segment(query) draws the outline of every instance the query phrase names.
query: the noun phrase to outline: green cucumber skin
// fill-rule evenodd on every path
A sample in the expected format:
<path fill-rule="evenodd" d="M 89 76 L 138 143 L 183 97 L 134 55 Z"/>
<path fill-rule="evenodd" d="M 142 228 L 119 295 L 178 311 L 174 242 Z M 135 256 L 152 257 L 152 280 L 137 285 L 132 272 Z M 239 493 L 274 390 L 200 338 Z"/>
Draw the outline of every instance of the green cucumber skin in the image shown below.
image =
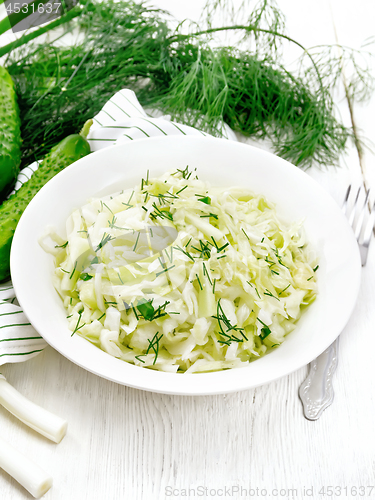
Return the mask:
<path fill-rule="evenodd" d="M 65 138 L 58 144 L 52 148 L 50 152 L 46 155 L 39 167 L 27 182 L 24 183 L 18 191 L 10 196 L 0 207 L 0 282 L 10 278 L 10 252 L 13 236 L 18 222 L 26 207 L 39 190 L 52 178 L 66 167 L 90 153 L 90 147 L 86 139 L 80 135 L 75 134 Z"/>
<path fill-rule="evenodd" d="M 19 170 L 21 158 L 21 144 L 20 121 L 16 95 L 13 82 L 9 74 L 6 69 L 0 66 L 0 202 L 4 200 L 15 184 Z"/>

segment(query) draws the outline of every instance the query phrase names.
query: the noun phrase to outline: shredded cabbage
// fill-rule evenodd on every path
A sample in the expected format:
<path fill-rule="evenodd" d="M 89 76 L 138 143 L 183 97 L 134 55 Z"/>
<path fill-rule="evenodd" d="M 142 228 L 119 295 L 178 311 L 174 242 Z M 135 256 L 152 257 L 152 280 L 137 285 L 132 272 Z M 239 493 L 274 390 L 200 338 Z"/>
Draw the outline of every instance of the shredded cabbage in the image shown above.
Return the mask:
<path fill-rule="evenodd" d="M 94 198 L 71 214 L 66 223 L 66 240 L 50 227 L 40 241 L 44 249 L 55 256 L 54 285 L 66 308 L 69 328 L 112 356 L 139 366 L 170 372 L 206 372 L 245 366 L 279 346 L 293 329 L 302 312 L 316 297 L 316 258 L 306 242 L 302 221 L 290 224 L 280 220 L 274 206 L 263 197 L 242 188 L 217 188 L 199 180 L 195 174 L 187 169 L 167 173 L 157 178 L 143 179 L 139 186 L 101 199 Z"/>

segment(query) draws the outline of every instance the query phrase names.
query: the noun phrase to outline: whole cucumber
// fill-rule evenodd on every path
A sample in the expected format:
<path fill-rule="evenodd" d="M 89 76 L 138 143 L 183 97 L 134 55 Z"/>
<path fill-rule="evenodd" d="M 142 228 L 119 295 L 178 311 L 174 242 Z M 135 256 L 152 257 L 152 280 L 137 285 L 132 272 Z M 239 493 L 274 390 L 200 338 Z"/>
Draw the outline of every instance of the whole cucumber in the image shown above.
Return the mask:
<path fill-rule="evenodd" d="M 0 282 L 10 278 L 10 252 L 13 236 L 20 217 L 31 200 L 36 194 L 49 180 L 66 167 L 90 153 L 90 147 L 86 139 L 87 134 L 92 123 L 90 119 L 85 125 L 81 133 L 68 136 L 50 150 L 43 160 L 41 164 L 28 181 L 26 182 L 0 206 Z"/>
<path fill-rule="evenodd" d="M 21 156 L 21 141 L 19 112 L 17 104 L 17 100 L 13 82 L 8 72 L 5 68 L 0 66 L 0 204 L 14 186 L 19 171 Z"/>

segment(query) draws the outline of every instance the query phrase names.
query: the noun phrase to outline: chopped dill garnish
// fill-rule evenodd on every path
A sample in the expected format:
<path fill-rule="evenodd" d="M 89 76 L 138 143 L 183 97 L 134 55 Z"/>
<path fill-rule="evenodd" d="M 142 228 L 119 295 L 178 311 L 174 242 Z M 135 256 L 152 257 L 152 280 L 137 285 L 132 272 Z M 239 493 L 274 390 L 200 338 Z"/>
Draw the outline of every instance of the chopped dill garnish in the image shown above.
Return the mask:
<path fill-rule="evenodd" d="M 79 277 L 81 280 L 86 281 L 87 281 L 93 278 L 94 276 L 87 273 L 82 273 Z"/>
<path fill-rule="evenodd" d="M 243 228 L 241 228 L 242 231 L 250 243 L 250 241 L 249 237 Z"/>
<path fill-rule="evenodd" d="M 71 335 L 72 336 L 79 330 L 84 326 L 85 326 L 86 323 L 83 323 L 81 326 L 80 323 L 81 318 L 83 311 L 84 310 L 82 310 L 78 312 L 79 316 L 77 321 L 76 326 Z"/>
<path fill-rule="evenodd" d="M 261 329 L 261 333 L 259 336 L 263 341 L 267 336 L 271 334 L 271 330 L 270 329 L 263 321 L 258 318 L 257 318 L 259 322 L 263 325 L 263 328 Z"/>
<path fill-rule="evenodd" d="M 115 223 L 117 219 L 115 215 L 114 214 L 111 221 L 108 220 L 109 228 L 114 229 L 118 229 L 123 230 L 126 229 L 115 225 Z"/>
<path fill-rule="evenodd" d="M 95 252 L 96 252 L 102 248 L 103 248 L 105 244 L 114 239 L 116 239 L 109 234 L 103 233 L 102 238 L 100 242 L 95 250 Z"/>
<path fill-rule="evenodd" d="M 266 289 L 264 293 L 264 295 L 266 295 L 274 298 L 279 301 L 280 301 L 280 299 L 274 295 L 267 289 Z"/>
<path fill-rule="evenodd" d="M 192 246 L 191 248 L 195 250 L 200 253 L 199 258 L 205 258 L 209 259 L 211 255 L 211 250 L 208 245 L 210 243 L 208 242 L 205 243 L 201 240 L 199 240 L 200 248 Z"/>
<path fill-rule="evenodd" d="M 169 271 L 170 270 L 176 266 L 174 265 L 170 266 L 169 268 L 165 268 L 164 270 L 157 273 L 156 272 L 156 277 L 157 277 L 165 272 Z"/>
<path fill-rule="evenodd" d="M 63 271 L 65 273 L 70 274 L 69 271 L 66 270 L 62 268 L 60 268 L 62 272 Z"/>
<path fill-rule="evenodd" d="M 200 215 L 201 218 L 211 218 L 211 217 L 217 220 L 218 220 L 218 215 L 211 213 L 208 214 Z"/>
<path fill-rule="evenodd" d="M 229 242 L 226 243 L 221 247 L 218 246 L 213 236 L 211 236 L 211 238 L 213 242 L 213 244 L 217 250 L 217 253 L 219 253 L 224 250 L 228 245 L 229 247 Z M 207 242 L 212 245 L 209 241 Z"/>
<path fill-rule="evenodd" d="M 135 315 L 137 320 L 139 320 L 139 317 L 133 304 L 131 304 L 131 307 Z"/>
<path fill-rule="evenodd" d="M 216 316 L 211 316 L 215 319 L 217 319 L 219 328 L 220 330 L 220 334 L 225 337 L 225 341 L 217 341 L 220 343 L 224 343 L 228 345 L 232 341 L 239 342 L 243 342 L 243 339 L 240 339 L 234 335 L 229 335 L 228 332 L 235 331 L 241 333 L 246 340 L 248 340 L 243 333 L 243 328 L 241 328 L 236 325 L 233 326 L 228 318 L 225 314 L 220 303 L 221 299 L 218 300 L 217 307 L 217 312 Z M 226 331 L 222 328 L 224 324 Z"/>
<path fill-rule="evenodd" d="M 265 259 L 266 262 L 270 264 L 272 264 L 268 267 L 270 268 L 275 265 L 276 265 L 276 263 L 268 259 L 268 256 L 266 256 Z"/>
<path fill-rule="evenodd" d="M 176 246 L 171 248 L 175 248 L 175 249 L 180 251 L 186 255 L 192 262 L 196 262 L 195 261 L 193 257 L 187 250 L 183 250 L 180 246 Z"/>
<path fill-rule="evenodd" d="M 96 320 L 100 321 L 106 314 L 105 312 Z"/>
<path fill-rule="evenodd" d="M 192 239 L 192 236 L 188 241 L 184 246 L 185 246 L 185 248 L 189 245 Z"/>
<path fill-rule="evenodd" d="M 165 311 L 166 306 L 171 302 L 166 301 L 156 309 L 153 306 L 153 298 L 150 302 L 144 299 L 141 299 L 136 306 L 138 311 L 144 319 L 148 321 L 152 321 L 168 314 Z"/>
<path fill-rule="evenodd" d="M 213 294 L 215 294 L 216 279 L 217 278 L 214 278 L 213 285 Z"/>
<path fill-rule="evenodd" d="M 134 245 L 133 250 L 135 253 L 136 247 L 137 247 L 140 235 L 140 234 L 139 230 L 138 233 L 136 241 Z"/>
<path fill-rule="evenodd" d="M 160 210 L 157 206 L 155 202 L 152 205 L 155 211 L 152 215 L 156 218 L 157 217 L 168 219 L 172 221 L 173 221 L 173 215 L 167 210 Z"/>
<path fill-rule="evenodd" d="M 271 273 L 278 275 L 280 275 L 280 273 L 271 269 Z"/>
<path fill-rule="evenodd" d="M 170 256 L 168 253 L 166 248 L 165 247 L 164 251 L 170 263 L 172 263 L 173 257 L 173 248 L 175 247 L 171 247 Z"/>
<path fill-rule="evenodd" d="M 198 199 L 197 201 L 204 203 L 208 205 L 211 205 L 211 199 L 210 197 L 198 194 L 195 194 L 196 197 L 198 197 Z"/>
<path fill-rule="evenodd" d="M 73 269 L 69 277 L 69 279 L 73 279 L 72 278 L 76 270 L 77 265 L 77 261 L 75 261 Z"/>
<path fill-rule="evenodd" d="M 55 245 L 55 248 L 66 248 L 67 244 L 68 246 L 68 242 L 67 240 L 64 244 L 60 245 Z"/>
<path fill-rule="evenodd" d="M 212 286 L 212 282 L 206 267 L 205 263 L 203 261 L 203 274 L 207 276 L 208 279 L 211 286 Z"/>
<path fill-rule="evenodd" d="M 281 258 L 278 252 L 277 246 L 273 251 L 274 251 L 277 259 L 280 265 L 281 265 L 287 269 L 289 269 L 281 260 Z"/>
<path fill-rule="evenodd" d="M 188 186 L 189 185 L 185 185 L 183 188 L 176 192 L 176 196 L 177 195 L 184 191 Z"/>
<path fill-rule="evenodd" d="M 181 173 L 183 178 L 187 180 L 191 177 L 192 173 L 193 172 L 189 172 L 189 168 L 187 165 L 186 168 L 183 170 L 179 169 L 178 168 L 176 173 L 179 172 Z"/>
<path fill-rule="evenodd" d="M 316 272 L 319 267 L 319 265 L 318 265 L 312 270 L 315 272 Z"/>
<path fill-rule="evenodd" d="M 265 238 L 263 237 L 261 241 L 261 243 L 263 243 Z"/>
<path fill-rule="evenodd" d="M 154 362 L 153 360 L 153 365 L 155 365 L 158 356 L 159 350 L 159 343 L 161 339 L 163 336 L 163 334 L 160 335 L 160 337 L 158 337 L 159 332 L 156 332 L 156 333 L 152 339 L 151 342 L 148 338 L 149 345 L 146 352 L 146 356 L 150 351 L 151 349 L 154 351 L 155 355 Z"/>
<path fill-rule="evenodd" d="M 131 194 L 127 203 L 122 202 L 123 205 L 128 206 L 128 208 L 130 208 L 134 206 L 130 204 L 130 202 L 135 192 L 134 189 Z"/>
<path fill-rule="evenodd" d="M 141 184 L 141 191 L 143 191 L 144 186 L 147 186 L 148 185 L 149 177 L 149 170 L 147 170 L 147 174 L 146 179 L 143 179 L 142 177 Z"/>
<path fill-rule="evenodd" d="M 313 276 L 312 276 L 308 278 L 307 281 L 309 281 L 315 277 Z"/>
<path fill-rule="evenodd" d="M 146 356 L 144 355 L 137 355 L 139 356 L 135 356 L 135 360 L 136 359 L 141 362 L 144 363 L 145 363 L 145 361 L 141 359 L 140 360 L 140 356 Z"/>
<path fill-rule="evenodd" d="M 108 206 L 107 204 L 101 201 L 102 204 L 110 211 L 112 215 L 114 215 L 112 211 Z"/>
<path fill-rule="evenodd" d="M 281 292 L 280 291 L 278 295 L 280 295 L 288 289 L 291 285 L 290 282 Z"/>

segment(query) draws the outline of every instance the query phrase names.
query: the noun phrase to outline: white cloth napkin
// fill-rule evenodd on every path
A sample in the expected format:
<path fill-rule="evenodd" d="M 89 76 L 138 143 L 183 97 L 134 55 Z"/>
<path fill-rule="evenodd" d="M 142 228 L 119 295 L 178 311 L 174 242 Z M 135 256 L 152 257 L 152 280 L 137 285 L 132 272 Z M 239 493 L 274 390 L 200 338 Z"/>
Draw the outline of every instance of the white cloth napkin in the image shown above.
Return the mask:
<path fill-rule="evenodd" d="M 100 112 L 93 118 L 93 125 L 88 136 L 91 151 L 94 152 L 109 146 L 121 144 L 125 142 L 152 137 L 172 135 L 193 135 L 206 136 L 207 134 L 197 129 L 171 121 L 169 116 L 157 116 L 161 114 L 151 110 L 147 113 L 139 103 L 134 92 L 127 89 L 123 89 L 115 94 L 104 106 Z M 43 350 L 47 344 L 31 325 L 19 305 L 15 296 L 11 281 L 0 285 L 0 365 L 7 363 L 25 361 L 33 357 Z M 35 162 L 21 171 L 16 182 L 15 191 L 30 178 L 39 165 Z M 229 140 L 237 140 L 233 131 L 224 124 L 220 132 Z"/>

